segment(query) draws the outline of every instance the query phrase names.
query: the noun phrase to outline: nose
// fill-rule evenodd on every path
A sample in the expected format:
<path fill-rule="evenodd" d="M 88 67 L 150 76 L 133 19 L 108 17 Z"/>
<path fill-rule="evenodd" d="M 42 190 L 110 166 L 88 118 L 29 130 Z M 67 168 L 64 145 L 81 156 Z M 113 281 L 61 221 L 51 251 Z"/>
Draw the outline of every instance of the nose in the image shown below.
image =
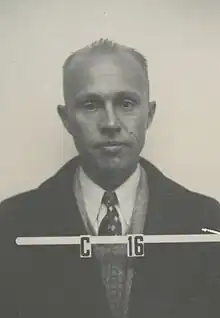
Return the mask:
<path fill-rule="evenodd" d="M 113 134 L 117 133 L 121 131 L 121 128 L 119 120 L 115 112 L 115 110 L 112 104 L 112 103 L 108 102 L 110 103 L 106 103 L 104 112 L 104 116 L 102 117 L 99 125 L 100 131 L 104 134 Z"/>

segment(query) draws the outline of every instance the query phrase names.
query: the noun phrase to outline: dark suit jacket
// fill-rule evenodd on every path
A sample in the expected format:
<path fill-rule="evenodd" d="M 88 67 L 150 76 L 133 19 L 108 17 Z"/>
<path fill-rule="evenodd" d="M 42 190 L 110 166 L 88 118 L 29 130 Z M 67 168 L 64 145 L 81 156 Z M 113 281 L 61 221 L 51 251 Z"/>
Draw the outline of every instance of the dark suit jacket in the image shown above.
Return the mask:
<path fill-rule="evenodd" d="M 16 246 L 15 239 L 19 236 L 71 236 L 87 234 L 79 213 L 74 195 L 72 191 L 72 178 L 78 162 L 78 157 L 68 163 L 53 177 L 34 190 L 16 196 L 3 202 L 0 209 L 0 317 L 9 318 L 74 318 L 111 318 L 110 313 L 100 275 L 99 263 L 94 257 L 90 259 L 79 259 L 79 245 L 69 246 Z M 207 317 L 217 316 L 220 312 L 220 243 L 178 243 L 174 244 L 145 244 L 145 257 L 134 259 L 134 265 L 135 269 L 129 308 L 129 318 L 148 317 L 148 318 Z M 218 203 L 210 198 L 192 192 L 168 179 L 151 164 L 142 158 L 141 163 L 148 175 L 150 197 L 146 222 L 144 229 L 144 234 L 199 234 L 204 226 L 213 229 L 220 229 L 220 211 Z"/>

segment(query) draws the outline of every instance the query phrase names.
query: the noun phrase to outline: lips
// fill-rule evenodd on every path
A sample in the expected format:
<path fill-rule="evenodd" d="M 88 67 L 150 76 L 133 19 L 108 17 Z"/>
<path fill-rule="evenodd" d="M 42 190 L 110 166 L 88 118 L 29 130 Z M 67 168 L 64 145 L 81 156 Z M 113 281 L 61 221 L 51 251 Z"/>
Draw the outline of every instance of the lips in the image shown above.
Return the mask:
<path fill-rule="evenodd" d="M 110 147 L 119 146 L 123 146 L 127 145 L 127 143 L 118 141 L 109 141 L 101 143 L 100 143 L 96 146 L 99 147 Z"/>
<path fill-rule="evenodd" d="M 125 142 L 113 141 L 107 141 L 109 142 L 100 143 L 98 144 L 98 148 L 99 148 L 105 151 L 110 152 L 114 152 L 112 153 L 118 152 L 127 145 Z"/>

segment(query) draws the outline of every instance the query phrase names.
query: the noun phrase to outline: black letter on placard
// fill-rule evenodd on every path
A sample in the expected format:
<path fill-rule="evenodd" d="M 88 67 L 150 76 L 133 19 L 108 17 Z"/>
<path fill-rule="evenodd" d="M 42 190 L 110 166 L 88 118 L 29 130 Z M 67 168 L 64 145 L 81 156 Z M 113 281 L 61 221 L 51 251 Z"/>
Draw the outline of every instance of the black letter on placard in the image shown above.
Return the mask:
<path fill-rule="evenodd" d="M 144 241 L 143 235 L 129 235 L 128 238 L 127 253 L 128 257 L 143 257 L 144 255 L 144 245 L 143 241 Z"/>
<path fill-rule="evenodd" d="M 90 236 L 80 236 L 80 257 L 83 258 L 90 258 L 92 255 L 91 245 L 90 240 Z"/>

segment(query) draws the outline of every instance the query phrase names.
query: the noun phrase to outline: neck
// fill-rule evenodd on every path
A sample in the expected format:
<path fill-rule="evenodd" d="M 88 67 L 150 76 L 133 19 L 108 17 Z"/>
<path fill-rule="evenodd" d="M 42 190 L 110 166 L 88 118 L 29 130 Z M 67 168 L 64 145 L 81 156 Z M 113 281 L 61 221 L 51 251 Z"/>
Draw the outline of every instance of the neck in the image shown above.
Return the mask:
<path fill-rule="evenodd" d="M 82 165 L 82 167 L 87 176 L 95 183 L 105 190 L 108 191 L 112 191 L 119 187 L 120 186 L 133 174 L 137 167 L 137 164 L 135 165 L 129 169 L 121 169 L 106 171 L 100 171 L 99 169 L 95 168 L 89 168 L 85 165 Z"/>

